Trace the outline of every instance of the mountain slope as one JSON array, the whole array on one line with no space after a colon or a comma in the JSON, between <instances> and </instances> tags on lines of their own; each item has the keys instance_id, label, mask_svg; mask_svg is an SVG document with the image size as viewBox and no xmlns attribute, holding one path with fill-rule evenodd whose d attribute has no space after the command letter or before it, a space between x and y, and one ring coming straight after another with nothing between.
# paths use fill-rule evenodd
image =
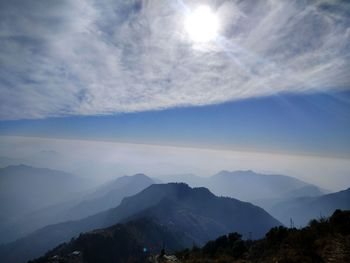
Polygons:
<instances>
[{"instance_id":1,"label":"mountain slope","mask_svg":"<svg viewBox=\"0 0 350 263\"><path fill-rule=\"evenodd\" d=\"M309 195L306 187L312 185L292 177L283 175L275 175L261 174L250 171L238 171L232 172L226 171L222 171L217 174L209 178L209 183L211 186L213 193L237 198L241 200L252 201L258 199L265 199L293 197ZM310 193L311 194L315 194L314 187ZM305 191L297 191L301 189Z\"/></svg>"},{"instance_id":2,"label":"mountain slope","mask_svg":"<svg viewBox=\"0 0 350 263\"><path fill-rule=\"evenodd\" d=\"M158 253L164 246L169 250L176 251L184 248L186 241L182 236L169 230L165 227L147 218L143 218L138 220L133 221L123 224L117 224L111 227L105 229L95 230L81 235L67 244L63 244L49 252L44 256L34 261L35 263L48 262L53 259L60 260L60 262L68 262L73 259L77 262L96 263L94 262L104 263L111 262L115 263L134 262L149 262L148 258L150 254Z\"/></svg>"},{"instance_id":3,"label":"mountain slope","mask_svg":"<svg viewBox=\"0 0 350 263\"><path fill-rule=\"evenodd\" d=\"M292 177L283 175L267 174L260 174L249 170L247 171L222 171L210 177L201 177L190 174L184 175L176 175L165 177L164 178L168 182L183 182L187 183L191 186L200 187L206 187L215 194L219 196L227 196L254 203L266 209L272 204L277 201L303 196L315 196L325 194L326 190L321 189L316 186Z\"/></svg>"},{"instance_id":4,"label":"mountain slope","mask_svg":"<svg viewBox=\"0 0 350 263\"><path fill-rule=\"evenodd\" d=\"M168 227L174 231L187 233L187 237L197 242L202 243L206 241L210 238L227 231L236 231L245 234L248 232L254 232L254 237L259 237L270 228L280 224L266 212L260 208L244 202L230 198L216 197L206 189L202 188L191 188L184 184L174 184L168 184L152 185L134 196L125 198L118 207L106 211L80 220L67 222L54 225L48 226L33 233L24 238L0 248L0 261L9 262L18 262L41 255L49 249L61 243L82 232L86 232L91 230L110 226L120 222L125 222L131 219L136 219L146 217L152 217ZM202 231L209 231L202 236ZM15 255L11 254L11 251L16 251ZM176 224L171 224L173 219Z\"/></svg>"},{"instance_id":5,"label":"mountain slope","mask_svg":"<svg viewBox=\"0 0 350 263\"><path fill-rule=\"evenodd\" d=\"M206 188L191 188L184 184L170 184L166 185L152 185L149 192L144 191L137 196L132 197L121 205L131 207L141 201L149 199L148 193L156 193L160 196L165 195L159 203L134 215L132 218L138 218L146 216L154 218L171 229L186 233L193 241L199 245L208 240L227 232L234 230L246 235L251 232L255 239L263 236L271 227L279 224L279 222L266 213L264 210L249 203L243 202L232 198L218 197L213 194Z\"/></svg>"},{"instance_id":6,"label":"mountain slope","mask_svg":"<svg viewBox=\"0 0 350 263\"><path fill-rule=\"evenodd\" d=\"M136 174L132 176L125 176L118 178L112 182L107 185L102 186L93 193L89 195L84 197L85 200L76 205L68 211L68 216L72 219L78 219L95 214L102 211L118 206L124 197L131 196L137 193L151 185L155 182L150 178L143 174Z\"/></svg>"},{"instance_id":7,"label":"mountain slope","mask_svg":"<svg viewBox=\"0 0 350 263\"><path fill-rule=\"evenodd\" d=\"M311 262L328 262L339 263L350 262L350 211L343 211L337 210L329 219L320 221L314 220L309 226L302 229L279 227L274 228L269 231L263 239L255 241L248 240L243 241L237 233L233 233L219 237L215 240L209 242L203 247L190 250L184 250L176 255L184 263L198 263L202 262L211 263L221 262L244 263L268 263L273 262L288 263Z\"/></svg>"},{"instance_id":8,"label":"mountain slope","mask_svg":"<svg viewBox=\"0 0 350 263\"><path fill-rule=\"evenodd\" d=\"M326 217L330 216L336 209L342 209L346 210L350 209L350 187L346 190L330 194L320 196L316 197L303 197L294 199L279 203L272 208L270 212L284 224L289 225L290 218L292 218L295 226L305 226L312 218Z\"/></svg>"},{"instance_id":9,"label":"mountain slope","mask_svg":"<svg viewBox=\"0 0 350 263\"><path fill-rule=\"evenodd\" d=\"M86 189L87 182L80 178L64 172L60 171L43 168L39 168L23 165L19 165L15 166L10 166L0 169L0 184L1 206L6 202L11 201L11 205L17 205L20 209L22 213L26 212L53 204L62 200L67 200L79 190Z\"/></svg>"},{"instance_id":10,"label":"mountain slope","mask_svg":"<svg viewBox=\"0 0 350 263\"><path fill-rule=\"evenodd\" d=\"M330 262L341 263L350 261L350 211L342 211L338 210L329 218L318 221L314 219L308 227L301 229L280 227L273 227L261 240L243 240L238 233L226 234L208 242L201 248L195 247L191 250L187 249L176 253L178 259L183 263L206 262L210 263L221 262L228 262L247 263L260 262L264 263L273 262L289 263L308 262ZM148 262L149 255L157 254L163 246L171 253L182 247L182 242L187 242L182 236L171 231L166 227L147 218L131 221L125 224L118 224L109 228L89 232L81 235L67 244L62 244L45 255L30 263L40 263L57 261L62 262L90 263L97 262L109 263L116 262Z\"/></svg>"},{"instance_id":11,"label":"mountain slope","mask_svg":"<svg viewBox=\"0 0 350 263\"><path fill-rule=\"evenodd\" d=\"M70 220L75 220L80 219L114 207L118 206L124 197L133 195L139 192L155 182L152 179L142 174L137 174L132 176L124 176L116 179L109 183L99 187L94 191L69 201L50 206L40 210L29 213L14 222L1 232L0 233L9 240L11 241L22 236L47 225L53 224Z\"/></svg>"},{"instance_id":12,"label":"mountain slope","mask_svg":"<svg viewBox=\"0 0 350 263\"><path fill-rule=\"evenodd\" d=\"M88 187L88 182L83 179L61 171L39 168L23 165L18 165L16 166L10 166L0 169L0 233L16 220L21 217L31 212L59 202L69 200ZM2 233L0 239L0 243L6 240L7 236Z\"/></svg>"}]
</instances>

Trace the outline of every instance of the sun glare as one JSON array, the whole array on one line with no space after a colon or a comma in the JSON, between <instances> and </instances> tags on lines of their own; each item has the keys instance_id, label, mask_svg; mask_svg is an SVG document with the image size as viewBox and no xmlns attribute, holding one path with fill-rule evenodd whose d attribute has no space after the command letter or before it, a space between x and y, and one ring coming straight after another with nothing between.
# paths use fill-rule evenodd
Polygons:
<instances>
[{"instance_id":1,"label":"sun glare","mask_svg":"<svg viewBox=\"0 0 350 263\"><path fill-rule=\"evenodd\" d=\"M208 6L202 6L199 7L189 14L185 19L185 28L188 34L192 41L197 42L208 42L215 39L217 37L219 24L216 16L211 10Z\"/></svg>"}]
</instances>

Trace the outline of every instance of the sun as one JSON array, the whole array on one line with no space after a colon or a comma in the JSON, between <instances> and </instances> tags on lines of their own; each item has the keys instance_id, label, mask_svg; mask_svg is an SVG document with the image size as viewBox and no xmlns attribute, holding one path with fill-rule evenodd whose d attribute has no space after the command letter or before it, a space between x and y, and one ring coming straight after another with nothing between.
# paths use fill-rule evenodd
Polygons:
<instances>
[{"instance_id":1,"label":"sun","mask_svg":"<svg viewBox=\"0 0 350 263\"><path fill-rule=\"evenodd\" d=\"M186 16L185 21L185 28L191 40L195 42L208 42L213 40L217 37L218 33L219 25L217 17L211 10L208 6L202 5Z\"/></svg>"}]
</instances>

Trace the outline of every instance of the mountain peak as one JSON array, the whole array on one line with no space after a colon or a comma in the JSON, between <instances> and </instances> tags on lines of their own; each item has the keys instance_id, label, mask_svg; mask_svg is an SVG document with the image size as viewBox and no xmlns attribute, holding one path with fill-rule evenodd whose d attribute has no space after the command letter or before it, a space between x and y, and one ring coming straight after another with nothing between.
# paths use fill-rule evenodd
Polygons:
<instances>
[{"instance_id":1,"label":"mountain peak","mask_svg":"<svg viewBox=\"0 0 350 263\"><path fill-rule=\"evenodd\" d=\"M133 175L132 175L129 177L138 178L151 178L146 175L142 173L138 173Z\"/></svg>"},{"instance_id":2,"label":"mountain peak","mask_svg":"<svg viewBox=\"0 0 350 263\"><path fill-rule=\"evenodd\" d=\"M201 193L199 194L214 195L207 188L203 187L197 187L191 188L188 184L184 183L177 183L171 182L173 183L161 184L156 184L152 185L149 187L149 191L154 191L152 190L156 189L165 193L164 194L169 196L174 195L175 195L181 198L186 196L190 194ZM143 190L146 191L147 189Z\"/></svg>"},{"instance_id":3,"label":"mountain peak","mask_svg":"<svg viewBox=\"0 0 350 263\"><path fill-rule=\"evenodd\" d=\"M114 180L118 181L123 180L129 181L135 179L147 179L151 180L151 178L146 175L142 173L137 173L133 175L125 175L120 177Z\"/></svg>"},{"instance_id":4,"label":"mountain peak","mask_svg":"<svg viewBox=\"0 0 350 263\"><path fill-rule=\"evenodd\" d=\"M182 196L180 195L185 195L190 192L192 188L188 185L184 183L169 183L165 184L154 184L145 189L143 192L153 192L158 194L162 196L168 196L177 195Z\"/></svg>"},{"instance_id":5,"label":"mountain peak","mask_svg":"<svg viewBox=\"0 0 350 263\"><path fill-rule=\"evenodd\" d=\"M136 173L138 174L130 175L125 175L117 178L112 181L112 183L106 183L105 186L107 188L115 188L116 185L118 188L125 187L127 184L139 182L148 182L153 184L154 182L151 178L146 175L142 173Z\"/></svg>"}]
</instances>

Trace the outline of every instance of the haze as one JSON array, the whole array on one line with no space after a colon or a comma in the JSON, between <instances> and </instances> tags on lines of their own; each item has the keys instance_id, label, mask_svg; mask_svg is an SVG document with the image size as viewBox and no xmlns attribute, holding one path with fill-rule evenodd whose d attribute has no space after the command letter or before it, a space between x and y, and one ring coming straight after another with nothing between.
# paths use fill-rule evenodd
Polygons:
<instances>
[{"instance_id":1,"label":"haze","mask_svg":"<svg viewBox=\"0 0 350 263\"><path fill-rule=\"evenodd\" d=\"M291 155L272 153L207 149L167 146L111 142L78 140L51 139L24 137L10 137L2 136L0 142L1 147L0 156L10 157L9 164L18 164L22 163L68 171L80 176L96 181L103 182L109 179L125 175L131 175L142 172L152 177L170 175L176 180L176 175L191 174L202 176L210 176L222 170L251 170L264 173L290 175L330 190L339 190L350 184L350 161L345 158L336 158L301 155Z\"/></svg>"}]
</instances>

